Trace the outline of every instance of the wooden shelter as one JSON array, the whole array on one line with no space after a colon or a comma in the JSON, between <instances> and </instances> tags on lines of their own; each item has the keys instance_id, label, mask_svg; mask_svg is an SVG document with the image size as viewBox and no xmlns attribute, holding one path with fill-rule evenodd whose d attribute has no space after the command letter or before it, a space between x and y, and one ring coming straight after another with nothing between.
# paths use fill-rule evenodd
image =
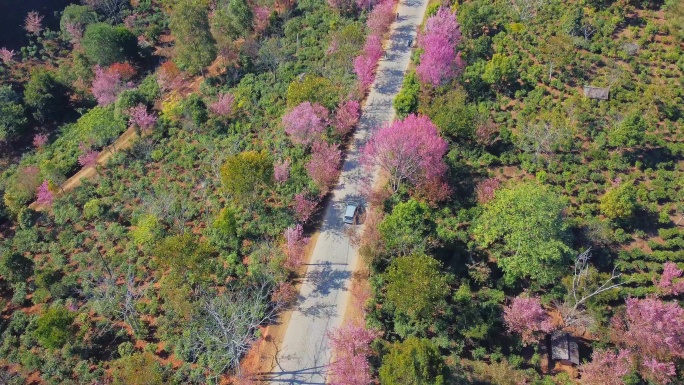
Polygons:
<instances>
[{"instance_id":1,"label":"wooden shelter","mask_svg":"<svg viewBox=\"0 0 684 385\"><path fill-rule=\"evenodd\" d=\"M584 86L584 96L591 99L604 100L609 100L609 88L604 88L588 86Z\"/></svg>"},{"instance_id":2,"label":"wooden shelter","mask_svg":"<svg viewBox=\"0 0 684 385\"><path fill-rule=\"evenodd\" d=\"M579 347L575 338L566 332L560 331L556 331L551 336L551 359L562 363L566 365L579 365Z\"/></svg>"}]
</instances>

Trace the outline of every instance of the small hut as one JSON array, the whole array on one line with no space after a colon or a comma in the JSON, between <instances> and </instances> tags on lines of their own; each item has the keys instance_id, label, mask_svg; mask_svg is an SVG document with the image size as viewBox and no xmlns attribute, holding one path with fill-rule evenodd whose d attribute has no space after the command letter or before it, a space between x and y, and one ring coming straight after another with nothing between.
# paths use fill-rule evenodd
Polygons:
<instances>
[{"instance_id":1,"label":"small hut","mask_svg":"<svg viewBox=\"0 0 684 385\"><path fill-rule=\"evenodd\" d=\"M551 336L551 359L555 361L559 361L565 365L579 365L579 348L576 339L568 333L560 331L556 331Z\"/></svg>"},{"instance_id":2,"label":"small hut","mask_svg":"<svg viewBox=\"0 0 684 385\"><path fill-rule=\"evenodd\" d=\"M584 86L584 96L591 99L604 100L609 100L609 88L604 88L588 86Z\"/></svg>"}]
</instances>

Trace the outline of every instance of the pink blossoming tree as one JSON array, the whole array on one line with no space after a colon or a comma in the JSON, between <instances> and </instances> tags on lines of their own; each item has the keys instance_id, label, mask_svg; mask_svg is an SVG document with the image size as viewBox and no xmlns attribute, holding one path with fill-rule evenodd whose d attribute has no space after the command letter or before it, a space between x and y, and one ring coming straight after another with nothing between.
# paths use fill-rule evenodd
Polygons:
<instances>
[{"instance_id":1,"label":"pink blossoming tree","mask_svg":"<svg viewBox=\"0 0 684 385\"><path fill-rule=\"evenodd\" d=\"M493 178L489 178L479 182L476 188L477 200L480 204L486 203L494 198L495 191L500 187L500 183L497 179Z\"/></svg>"},{"instance_id":2,"label":"pink blossoming tree","mask_svg":"<svg viewBox=\"0 0 684 385\"><path fill-rule=\"evenodd\" d=\"M136 106L129 109L128 111L130 123L140 131L147 131L153 128L157 121L157 117L153 114L148 111L146 106L141 103Z\"/></svg>"},{"instance_id":3,"label":"pink blossoming tree","mask_svg":"<svg viewBox=\"0 0 684 385\"><path fill-rule=\"evenodd\" d=\"M352 131L354 127L358 124L360 116L360 105L358 101L352 100L347 100L340 105L337 110L333 122L333 124L337 133L343 137Z\"/></svg>"},{"instance_id":4,"label":"pink blossoming tree","mask_svg":"<svg viewBox=\"0 0 684 385\"><path fill-rule=\"evenodd\" d=\"M447 142L439 136L436 126L426 116L410 114L404 119L383 127L376 131L363 149L362 160L368 167L379 166L388 173L392 190L396 192L402 182L408 182L418 186L426 181L442 181L447 169L443 159L447 149Z\"/></svg>"},{"instance_id":5,"label":"pink blossoming tree","mask_svg":"<svg viewBox=\"0 0 684 385\"><path fill-rule=\"evenodd\" d=\"M43 30L42 23L44 17L37 12L31 11L26 16L24 24L24 29L30 34L37 35Z\"/></svg>"},{"instance_id":6,"label":"pink blossoming tree","mask_svg":"<svg viewBox=\"0 0 684 385\"><path fill-rule=\"evenodd\" d=\"M304 247L309 243L309 238L303 237L303 228L301 224L297 224L297 225L289 227L285 230L284 235L286 242L286 260L284 264L285 268L291 270L295 270L303 263L304 253Z\"/></svg>"},{"instance_id":7,"label":"pink blossoming tree","mask_svg":"<svg viewBox=\"0 0 684 385\"><path fill-rule=\"evenodd\" d=\"M290 161L291 160L287 159L280 162L274 163L274 178L277 182L282 183L286 182L289 178L290 165Z\"/></svg>"},{"instance_id":8,"label":"pink blossoming tree","mask_svg":"<svg viewBox=\"0 0 684 385\"><path fill-rule=\"evenodd\" d=\"M253 12L253 26L254 30L258 35L265 31L268 27L270 23L270 19L271 11L269 7L265 6L255 6Z\"/></svg>"},{"instance_id":9,"label":"pink blossoming tree","mask_svg":"<svg viewBox=\"0 0 684 385\"><path fill-rule=\"evenodd\" d=\"M509 331L515 333L520 334L524 343L529 343L538 341L540 333L547 333L553 330L551 319L541 306L539 298L533 297L528 298L519 296L512 299L509 305L504 307L504 321Z\"/></svg>"},{"instance_id":10,"label":"pink blossoming tree","mask_svg":"<svg viewBox=\"0 0 684 385\"><path fill-rule=\"evenodd\" d=\"M374 73L377 62L378 61L373 59L363 54L356 57L353 62L354 71L358 78L360 87L363 91L368 90L372 84L375 79L375 73Z\"/></svg>"},{"instance_id":11,"label":"pink blossoming tree","mask_svg":"<svg viewBox=\"0 0 684 385\"><path fill-rule=\"evenodd\" d=\"M672 262L667 262L664 264L664 268L657 286L665 295L676 295L681 294L684 290L684 280L679 279L684 271L678 268L676 264Z\"/></svg>"},{"instance_id":12,"label":"pink blossoming tree","mask_svg":"<svg viewBox=\"0 0 684 385\"><path fill-rule=\"evenodd\" d=\"M82 142L79 146L80 150L81 148L82 154L78 158L78 162L83 168L90 167L94 167L97 165L97 161L99 154L99 152L90 148L87 148Z\"/></svg>"},{"instance_id":13,"label":"pink blossoming tree","mask_svg":"<svg viewBox=\"0 0 684 385\"><path fill-rule=\"evenodd\" d=\"M423 51L420 57L420 63L416 68L416 72L419 78L422 82L437 86L451 79L457 75L464 66L460 53L456 54L456 47L461 41L460 25L457 23L455 14L451 13L447 8L441 8L436 14L428 19L424 32L419 35L418 40L418 45Z\"/></svg>"},{"instance_id":14,"label":"pink blossoming tree","mask_svg":"<svg viewBox=\"0 0 684 385\"><path fill-rule=\"evenodd\" d=\"M95 66L95 77L92 84L92 92L99 105L104 106L108 105L116 101L117 98L120 93L128 87L122 82L122 78L120 73L116 71L109 71L104 69L99 66Z\"/></svg>"},{"instance_id":15,"label":"pink blossoming tree","mask_svg":"<svg viewBox=\"0 0 684 385\"><path fill-rule=\"evenodd\" d=\"M633 358L629 350L620 350L617 354L607 350L595 350L592 354L592 361L579 366L579 370L581 374L582 384L589 385L624 385L623 377L631 372L633 364Z\"/></svg>"},{"instance_id":16,"label":"pink blossoming tree","mask_svg":"<svg viewBox=\"0 0 684 385\"><path fill-rule=\"evenodd\" d=\"M318 104L312 104L307 101L300 104L287 113L281 118L286 132L290 137L293 142L307 146L309 145L321 135L325 129L328 112L324 107Z\"/></svg>"},{"instance_id":17,"label":"pink blossoming tree","mask_svg":"<svg viewBox=\"0 0 684 385\"><path fill-rule=\"evenodd\" d=\"M308 174L323 194L327 193L330 187L334 184L337 179L341 157L341 150L335 145L327 143L323 141L317 141L313 143L311 159L306 163L306 169Z\"/></svg>"},{"instance_id":18,"label":"pink blossoming tree","mask_svg":"<svg viewBox=\"0 0 684 385\"><path fill-rule=\"evenodd\" d=\"M14 60L15 51L13 50L9 50L5 47L1 47L3 48L0 48L0 60L6 65L7 65L11 64Z\"/></svg>"},{"instance_id":19,"label":"pink blossoming tree","mask_svg":"<svg viewBox=\"0 0 684 385\"><path fill-rule=\"evenodd\" d=\"M670 362L660 362L652 358L645 358L643 363L642 376L651 383L661 385L665 385L671 383L676 374L676 369L674 363Z\"/></svg>"},{"instance_id":20,"label":"pink blossoming tree","mask_svg":"<svg viewBox=\"0 0 684 385\"><path fill-rule=\"evenodd\" d=\"M79 45L83 35L83 30L82 25L78 23L66 22L65 25L65 32L67 33L70 43L75 46Z\"/></svg>"},{"instance_id":21,"label":"pink blossoming tree","mask_svg":"<svg viewBox=\"0 0 684 385\"><path fill-rule=\"evenodd\" d=\"M33 138L32 144L36 149L40 149L44 147L47 144L48 140L48 136L45 134L36 134Z\"/></svg>"},{"instance_id":22,"label":"pink blossoming tree","mask_svg":"<svg viewBox=\"0 0 684 385\"><path fill-rule=\"evenodd\" d=\"M296 218L300 221L304 223L308 221L311 217L315 211L318 203L318 201L313 199L308 198L306 193L299 193L294 196L294 213Z\"/></svg>"},{"instance_id":23,"label":"pink blossoming tree","mask_svg":"<svg viewBox=\"0 0 684 385\"><path fill-rule=\"evenodd\" d=\"M379 333L374 330L368 330L362 326L347 323L329 334L330 344L334 353L334 361L329 364L331 385L367 385L372 383L372 380L368 358L372 351L369 344L378 337Z\"/></svg>"},{"instance_id":24,"label":"pink blossoming tree","mask_svg":"<svg viewBox=\"0 0 684 385\"><path fill-rule=\"evenodd\" d=\"M389 29L396 16L394 9L394 1L390 0L384 0L374 6L369 16L368 15L367 25L372 35L383 36Z\"/></svg>"},{"instance_id":25,"label":"pink blossoming tree","mask_svg":"<svg viewBox=\"0 0 684 385\"><path fill-rule=\"evenodd\" d=\"M209 105L209 110L214 114L218 116L224 117L228 117L232 115L233 111L234 103L235 99L233 95L229 93L220 94L217 100L213 102Z\"/></svg>"},{"instance_id":26,"label":"pink blossoming tree","mask_svg":"<svg viewBox=\"0 0 684 385\"><path fill-rule=\"evenodd\" d=\"M48 180L44 180L42 184L38 187L37 192L37 198L36 202L40 205L47 206L51 206L54 200L54 194L50 188L50 184Z\"/></svg>"}]
</instances>

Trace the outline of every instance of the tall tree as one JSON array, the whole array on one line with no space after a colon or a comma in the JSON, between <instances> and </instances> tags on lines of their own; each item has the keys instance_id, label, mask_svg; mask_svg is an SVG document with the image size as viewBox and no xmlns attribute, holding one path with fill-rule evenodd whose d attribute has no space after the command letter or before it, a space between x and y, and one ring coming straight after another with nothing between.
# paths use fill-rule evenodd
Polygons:
<instances>
[{"instance_id":1,"label":"tall tree","mask_svg":"<svg viewBox=\"0 0 684 385\"><path fill-rule=\"evenodd\" d=\"M381 385L443 385L445 382L446 368L437 347L429 340L411 337L400 343L395 343L390 346L388 354L383 357L382 364L379 370L380 381Z\"/></svg>"},{"instance_id":2,"label":"tall tree","mask_svg":"<svg viewBox=\"0 0 684 385\"><path fill-rule=\"evenodd\" d=\"M422 82L437 86L451 79L458 74L464 66L464 64L460 56L456 51L456 46L461 42L461 37L460 26L456 20L456 15L451 12L448 8L445 7L440 9L435 15L429 18L425 26L425 30L418 38L418 46L424 50L420 57L420 62L416 69L416 73Z\"/></svg>"},{"instance_id":3,"label":"tall tree","mask_svg":"<svg viewBox=\"0 0 684 385\"><path fill-rule=\"evenodd\" d=\"M87 26L81 43L88 58L99 65L104 66L108 66L116 62L120 62L137 57L137 39L135 35L123 26L114 27L106 23L94 23Z\"/></svg>"},{"instance_id":4,"label":"tall tree","mask_svg":"<svg viewBox=\"0 0 684 385\"><path fill-rule=\"evenodd\" d=\"M27 121L25 114L25 109L18 94L12 90L11 86L7 85L5 86L0 86L0 142L10 141L18 137L22 132L26 125Z\"/></svg>"},{"instance_id":5,"label":"tall tree","mask_svg":"<svg viewBox=\"0 0 684 385\"><path fill-rule=\"evenodd\" d=\"M231 197L237 201L247 203L250 207L258 199L261 192L271 181L273 172L273 164L266 153L262 152L248 151L233 155L228 157L221 169L221 178L223 186L226 191Z\"/></svg>"},{"instance_id":6,"label":"tall tree","mask_svg":"<svg viewBox=\"0 0 684 385\"><path fill-rule=\"evenodd\" d=\"M197 0L179 0L174 6L171 14L169 27L175 39L175 55L174 60L180 68L194 74L198 73L211 64L216 57L216 52L215 41L210 32L209 27L208 13L205 5L201 2Z\"/></svg>"},{"instance_id":7,"label":"tall tree","mask_svg":"<svg viewBox=\"0 0 684 385\"><path fill-rule=\"evenodd\" d=\"M560 269L567 260L570 250L566 243L568 232L563 217L566 202L544 187L533 183L525 183L512 188L502 189L497 191L493 200L484 205L484 210L473 226L473 234L480 247L488 250L497 260L497 264L503 269L505 281L510 284L525 278L529 278L543 285L552 283L561 275Z\"/></svg>"}]
</instances>

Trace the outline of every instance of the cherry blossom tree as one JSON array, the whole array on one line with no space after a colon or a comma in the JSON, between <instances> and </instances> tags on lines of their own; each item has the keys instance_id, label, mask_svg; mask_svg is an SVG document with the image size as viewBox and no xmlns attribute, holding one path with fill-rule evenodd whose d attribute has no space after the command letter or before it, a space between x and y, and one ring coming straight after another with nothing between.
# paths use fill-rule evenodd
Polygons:
<instances>
[{"instance_id":1,"label":"cherry blossom tree","mask_svg":"<svg viewBox=\"0 0 684 385\"><path fill-rule=\"evenodd\" d=\"M95 77L92 84L92 92L99 105L105 106L115 102L119 94L128 87L122 82L122 78L120 73L116 71L109 71L102 68L99 65L95 67Z\"/></svg>"},{"instance_id":2,"label":"cherry blossom tree","mask_svg":"<svg viewBox=\"0 0 684 385\"><path fill-rule=\"evenodd\" d=\"M383 53L382 43L381 38L377 35L371 35L367 37L363 50L363 54L369 58L373 61L377 63Z\"/></svg>"},{"instance_id":3,"label":"cherry blossom tree","mask_svg":"<svg viewBox=\"0 0 684 385\"><path fill-rule=\"evenodd\" d=\"M671 383L676 373L675 365L671 362L660 362L652 358L645 358L643 364L643 368L641 372L642 376L651 383L661 385L665 385Z\"/></svg>"},{"instance_id":4,"label":"cherry blossom tree","mask_svg":"<svg viewBox=\"0 0 684 385\"><path fill-rule=\"evenodd\" d=\"M477 199L478 203L483 204L488 202L494 198L495 191L500 187L500 183L497 179L493 178L489 178L484 180L477 184L476 189Z\"/></svg>"},{"instance_id":5,"label":"cherry blossom tree","mask_svg":"<svg viewBox=\"0 0 684 385\"><path fill-rule=\"evenodd\" d=\"M372 352L369 344L379 336L379 332L374 330L369 330L359 325L348 323L329 334L330 344L334 353L334 359L328 366L332 385L367 385L372 383L372 379L370 371L370 364L367 358Z\"/></svg>"},{"instance_id":6,"label":"cherry blossom tree","mask_svg":"<svg viewBox=\"0 0 684 385\"><path fill-rule=\"evenodd\" d=\"M90 167L95 167L97 164L97 160L99 155L98 151L86 147L81 143L79 147L83 153L78 157L78 162L83 168Z\"/></svg>"},{"instance_id":7,"label":"cherry blossom tree","mask_svg":"<svg viewBox=\"0 0 684 385\"><path fill-rule=\"evenodd\" d=\"M580 366L579 370L581 374L582 384L589 385L624 385L623 377L631 372L633 364L633 358L630 350L620 350L617 354L611 351L598 349L593 352L591 361Z\"/></svg>"},{"instance_id":8,"label":"cherry blossom tree","mask_svg":"<svg viewBox=\"0 0 684 385\"><path fill-rule=\"evenodd\" d=\"M288 227L284 232L284 237L286 241L286 254L287 258L284 264L285 268L290 270L294 270L303 264L304 250L310 239L303 236L303 228L301 224L296 224L298 225Z\"/></svg>"},{"instance_id":9,"label":"cherry blossom tree","mask_svg":"<svg viewBox=\"0 0 684 385\"><path fill-rule=\"evenodd\" d=\"M368 15L367 25L372 35L383 36L388 30L395 18L394 5L394 1L390 0L384 0L374 6L369 16Z\"/></svg>"},{"instance_id":10,"label":"cherry blossom tree","mask_svg":"<svg viewBox=\"0 0 684 385\"><path fill-rule=\"evenodd\" d=\"M627 346L633 351L645 357L654 358L665 361L674 357L684 358L684 309L675 302L665 302L653 297L643 299L631 298L626 299L626 308L624 315L613 318L611 325L615 340Z\"/></svg>"},{"instance_id":11,"label":"cherry blossom tree","mask_svg":"<svg viewBox=\"0 0 684 385\"><path fill-rule=\"evenodd\" d=\"M263 32L269 27L270 21L271 9L266 6L256 6L253 10L253 26L254 30L257 34L261 34Z\"/></svg>"},{"instance_id":12,"label":"cherry blossom tree","mask_svg":"<svg viewBox=\"0 0 684 385\"><path fill-rule=\"evenodd\" d=\"M447 8L441 8L436 14L428 19L424 32L419 35L418 40L418 45L423 51L420 57L420 63L416 68L416 72L419 78L422 82L437 86L457 75L464 66L460 53L456 54L456 47L461 40L460 25L457 23L455 14L451 13Z\"/></svg>"},{"instance_id":13,"label":"cherry blossom tree","mask_svg":"<svg viewBox=\"0 0 684 385\"><path fill-rule=\"evenodd\" d=\"M374 71L378 60L374 60L363 54L356 57L353 62L354 71L358 78L361 89L365 91L370 87L375 79L375 75Z\"/></svg>"},{"instance_id":14,"label":"cherry blossom tree","mask_svg":"<svg viewBox=\"0 0 684 385\"><path fill-rule=\"evenodd\" d=\"M509 331L521 335L523 342L528 343L537 341L539 336L537 332L547 333L553 330L551 319L541 306L539 298L535 297L523 297L519 296L512 299L509 305L504 307L504 320Z\"/></svg>"},{"instance_id":15,"label":"cherry blossom tree","mask_svg":"<svg viewBox=\"0 0 684 385\"><path fill-rule=\"evenodd\" d=\"M681 294L684 290L684 280L678 280L675 282L674 280L681 277L683 271L679 269L675 263L671 262L667 262L664 264L664 268L657 286L665 295L676 295Z\"/></svg>"},{"instance_id":16,"label":"cherry blossom tree","mask_svg":"<svg viewBox=\"0 0 684 385\"><path fill-rule=\"evenodd\" d=\"M315 211L318 201L313 199L308 198L306 193L299 193L294 196L294 205L295 217L300 221L305 223L309 220Z\"/></svg>"},{"instance_id":17,"label":"cherry blossom tree","mask_svg":"<svg viewBox=\"0 0 684 385\"><path fill-rule=\"evenodd\" d=\"M5 47L1 47L3 48L0 48L0 60L6 65L10 65L14 60L15 51L13 50L9 50Z\"/></svg>"},{"instance_id":18,"label":"cherry blossom tree","mask_svg":"<svg viewBox=\"0 0 684 385\"><path fill-rule=\"evenodd\" d=\"M306 169L308 174L323 194L327 192L330 186L334 184L337 179L341 157L341 151L336 145L327 143L323 141L315 141L312 147L312 155L310 160L306 165Z\"/></svg>"},{"instance_id":19,"label":"cherry blossom tree","mask_svg":"<svg viewBox=\"0 0 684 385\"><path fill-rule=\"evenodd\" d=\"M287 159L280 162L274 163L274 178L277 182L282 183L286 182L289 178L290 165L290 161L291 160Z\"/></svg>"},{"instance_id":20,"label":"cherry blossom tree","mask_svg":"<svg viewBox=\"0 0 684 385\"><path fill-rule=\"evenodd\" d=\"M229 117L233 112L234 103L235 99L233 95L229 93L220 94L217 100L209 104L209 110L213 113L218 116L225 117Z\"/></svg>"},{"instance_id":21,"label":"cherry blossom tree","mask_svg":"<svg viewBox=\"0 0 684 385\"><path fill-rule=\"evenodd\" d=\"M285 128L285 132L289 135L292 141L307 146L320 136L325 129L328 112L324 107L318 104L312 104L307 101L301 103L283 116L282 121Z\"/></svg>"},{"instance_id":22,"label":"cherry blossom tree","mask_svg":"<svg viewBox=\"0 0 684 385\"><path fill-rule=\"evenodd\" d=\"M376 131L363 149L362 160L368 167L379 166L389 174L391 188L395 193L403 181L418 185L425 181L435 181L442 180L447 169L446 165L442 159L447 150L447 142L439 136L436 126L426 116L410 114L404 119L383 127Z\"/></svg>"},{"instance_id":23,"label":"cherry blossom tree","mask_svg":"<svg viewBox=\"0 0 684 385\"><path fill-rule=\"evenodd\" d=\"M48 140L48 136L45 134L35 134L32 141L33 146L37 149L41 149L42 148L47 144Z\"/></svg>"},{"instance_id":24,"label":"cherry blossom tree","mask_svg":"<svg viewBox=\"0 0 684 385\"><path fill-rule=\"evenodd\" d=\"M68 35L69 40L72 45L77 46L79 45L81 40L83 36L83 28L81 24L72 22L66 22L64 26L65 27L65 31Z\"/></svg>"},{"instance_id":25,"label":"cherry blossom tree","mask_svg":"<svg viewBox=\"0 0 684 385\"><path fill-rule=\"evenodd\" d=\"M358 101L352 100L347 100L340 105L336 111L333 121L333 125L340 136L346 136L358 124L360 116L360 105Z\"/></svg>"},{"instance_id":26,"label":"cherry blossom tree","mask_svg":"<svg viewBox=\"0 0 684 385\"><path fill-rule=\"evenodd\" d=\"M29 34L38 35L43 28L42 23L44 17L37 12L32 11L27 14L24 23L24 28Z\"/></svg>"},{"instance_id":27,"label":"cherry blossom tree","mask_svg":"<svg viewBox=\"0 0 684 385\"><path fill-rule=\"evenodd\" d=\"M180 70L176 64L172 61L168 61L161 64L157 73L157 81L160 87L165 91L178 89L182 85L183 81Z\"/></svg>"},{"instance_id":28,"label":"cherry blossom tree","mask_svg":"<svg viewBox=\"0 0 684 385\"><path fill-rule=\"evenodd\" d=\"M145 131L149 130L153 128L157 121L157 117L153 114L148 112L147 107L141 103L136 106L129 109L128 111L130 122L139 130Z\"/></svg>"},{"instance_id":29,"label":"cherry blossom tree","mask_svg":"<svg viewBox=\"0 0 684 385\"><path fill-rule=\"evenodd\" d=\"M44 180L42 184L38 187L37 192L37 198L36 202L40 205L47 206L51 206L55 198L53 193L50 188L50 184L48 180Z\"/></svg>"}]
</instances>

